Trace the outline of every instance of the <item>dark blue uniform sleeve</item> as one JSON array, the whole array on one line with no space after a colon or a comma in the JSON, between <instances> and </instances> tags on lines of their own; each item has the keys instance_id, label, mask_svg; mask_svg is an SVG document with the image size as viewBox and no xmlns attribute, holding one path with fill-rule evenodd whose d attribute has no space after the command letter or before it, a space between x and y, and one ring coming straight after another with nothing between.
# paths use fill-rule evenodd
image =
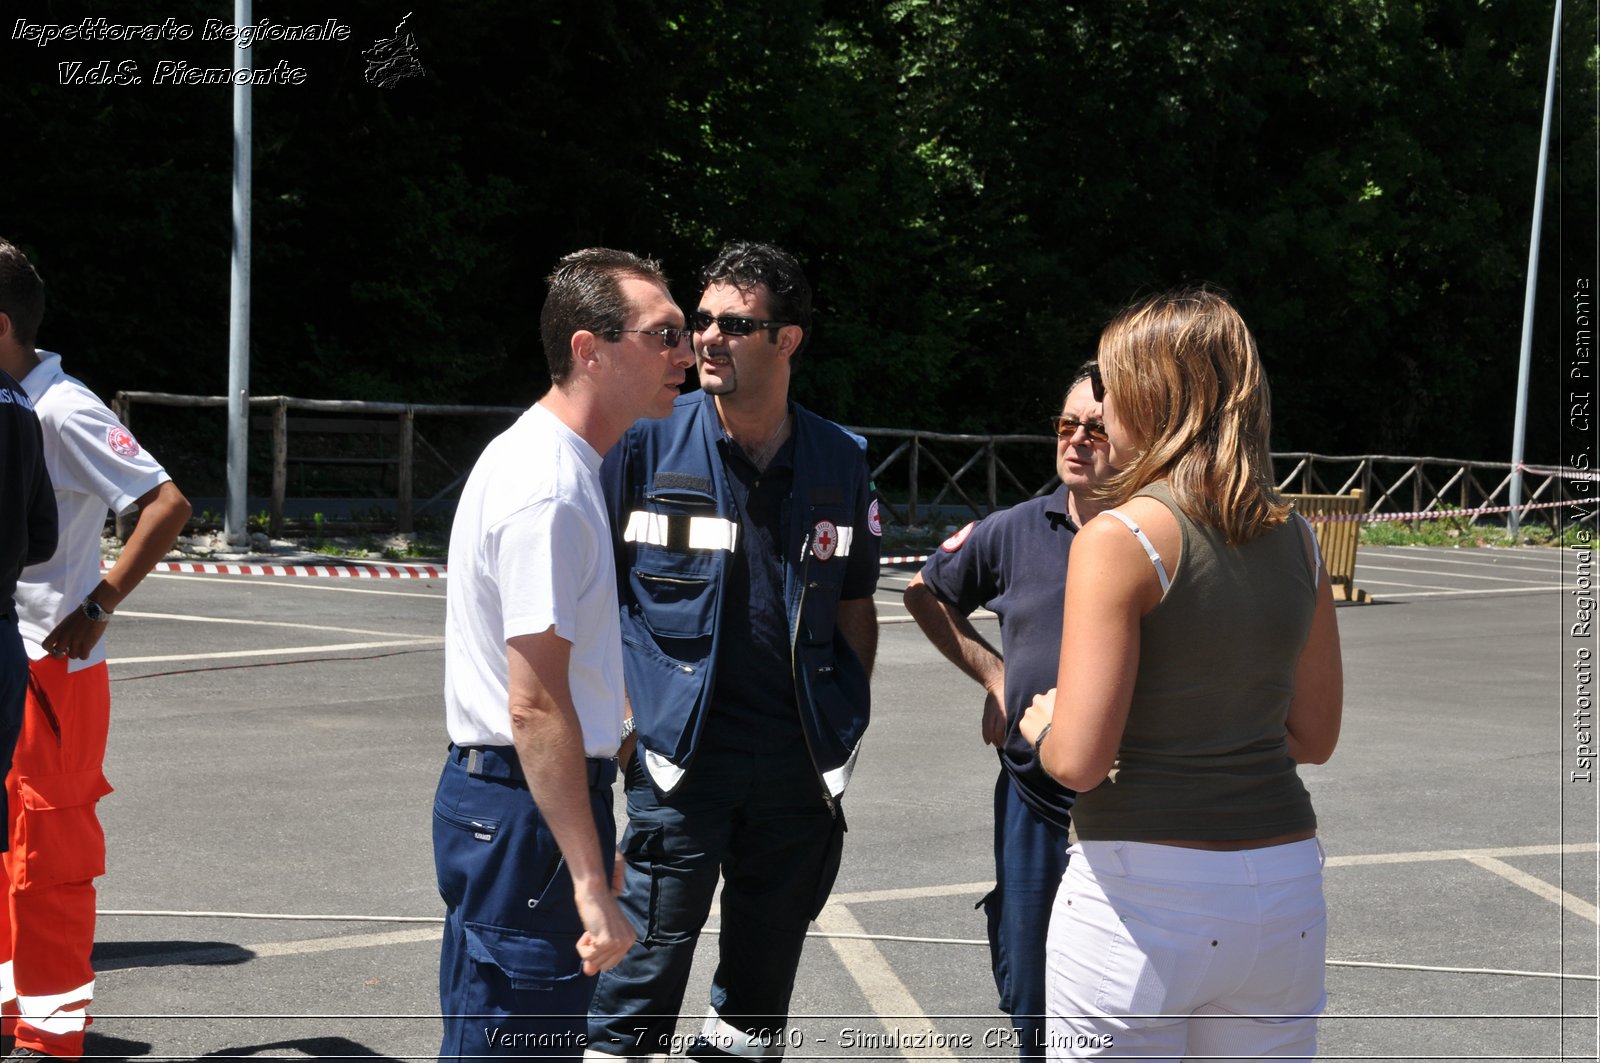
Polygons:
<instances>
[{"instance_id":1,"label":"dark blue uniform sleeve","mask_svg":"<svg viewBox=\"0 0 1600 1063\"><path fill-rule=\"evenodd\" d=\"M872 528L879 527L876 496L871 486L864 455L860 457L855 497L857 501L852 517L855 529L841 593L841 599L857 599L870 597L876 592L881 552L881 535Z\"/></svg>"},{"instance_id":2,"label":"dark blue uniform sleeve","mask_svg":"<svg viewBox=\"0 0 1600 1063\"><path fill-rule=\"evenodd\" d=\"M36 419L34 419L34 434L39 437L38 458L34 472L31 497L27 504L28 522L28 542L24 557L24 565L38 564L52 558L58 545L58 508L55 500L53 487L42 453L42 436Z\"/></svg>"},{"instance_id":3,"label":"dark blue uniform sleeve","mask_svg":"<svg viewBox=\"0 0 1600 1063\"><path fill-rule=\"evenodd\" d=\"M0 371L0 615L9 615L17 576L25 566L49 559L57 546L57 508L44 457L43 435L40 424L22 388L9 376Z\"/></svg>"},{"instance_id":4,"label":"dark blue uniform sleeve","mask_svg":"<svg viewBox=\"0 0 1600 1063\"><path fill-rule=\"evenodd\" d=\"M923 582L938 597L966 616L999 595L1000 545L996 531L999 522L986 518L967 525L934 550L921 571Z\"/></svg>"}]
</instances>

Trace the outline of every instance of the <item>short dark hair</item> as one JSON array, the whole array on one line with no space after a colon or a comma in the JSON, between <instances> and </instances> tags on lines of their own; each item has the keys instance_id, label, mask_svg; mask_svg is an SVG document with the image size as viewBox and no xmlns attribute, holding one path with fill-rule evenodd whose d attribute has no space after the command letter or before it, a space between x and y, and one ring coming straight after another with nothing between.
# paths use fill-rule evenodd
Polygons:
<instances>
[{"instance_id":1,"label":"short dark hair","mask_svg":"<svg viewBox=\"0 0 1600 1063\"><path fill-rule=\"evenodd\" d=\"M744 293L760 284L765 286L769 294L767 312L772 319L790 322L803 328L802 340L791 359L791 365L811 339L812 289L798 261L789 253L773 245L753 242L735 242L724 246L712 262L700 272L701 290L713 284L730 284Z\"/></svg>"},{"instance_id":2,"label":"short dark hair","mask_svg":"<svg viewBox=\"0 0 1600 1063\"><path fill-rule=\"evenodd\" d=\"M19 344L30 350L35 346L37 332L45 311L45 293L44 284L38 273L25 254L10 241L0 236L0 313L5 313L11 320Z\"/></svg>"},{"instance_id":3,"label":"short dark hair","mask_svg":"<svg viewBox=\"0 0 1600 1063\"><path fill-rule=\"evenodd\" d=\"M581 330L599 333L625 328L630 307L621 289L620 280L631 277L667 286L667 279L658 262L628 252L605 248L588 248L564 256L547 279L549 288L540 317L541 337L552 382L559 385L566 381L573 368L571 341L574 334Z\"/></svg>"},{"instance_id":4,"label":"short dark hair","mask_svg":"<svg viewBox=\"0 0 1600 1063\"><path fill-rule=\"evenodd\" d=\"M1073 389L1083 382L1091 379L1092 375L1098 368L1098 359L1090 359L1083 362L1076 370L1070 381L1062 400L1063 405Z\"/></svg>"}]
</instances>

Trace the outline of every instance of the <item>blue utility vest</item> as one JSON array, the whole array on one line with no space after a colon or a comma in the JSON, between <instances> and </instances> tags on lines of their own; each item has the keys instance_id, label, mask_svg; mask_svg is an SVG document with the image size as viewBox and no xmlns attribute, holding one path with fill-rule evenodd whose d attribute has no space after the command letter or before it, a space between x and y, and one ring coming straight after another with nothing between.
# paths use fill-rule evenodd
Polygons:
<instances>
[{"instance_id":1,"label":"blue utility vest","mask_svg":"<svg viewBox=\"0 0 1600 1063\"><path fill-rule=\"evenodd\" d=\"M717 444L724 436L712 396L697 391L678 398L670 418L638 421L606 457L601 473L616 545L625 677L645 765L658 788L670 792L692 762L713 696L722 622L743 623L743 617L722 617L723 589L740 531L739 517ZM851 549L877 551L877 540L864 525L871 499L864 457L865 440L793 403L793 481L782 560L793 679L803 733L828 801L842 793L870 716L869 676L834 624Z\"/></svg>"}]
</instances>

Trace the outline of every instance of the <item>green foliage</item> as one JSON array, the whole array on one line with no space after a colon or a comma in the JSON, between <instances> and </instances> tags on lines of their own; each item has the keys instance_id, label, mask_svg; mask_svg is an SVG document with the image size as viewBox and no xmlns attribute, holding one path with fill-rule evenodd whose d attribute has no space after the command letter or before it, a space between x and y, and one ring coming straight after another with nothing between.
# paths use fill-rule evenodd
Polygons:
<instances>
[{"instance_id":1,"label":"green foliage","mask_svg":"<svg viewBox=\"0 0 1600 1063\"><path fill-rule=\"evenodd\" d=\"M1571 546L1580 542L1578 525L1569 524L1559 537L1551 527L1541 524L1522 524L1514 537L1504 525L1475 523L1465 518L1449 518L1444 520L1419 521L1414 524L1377 520L1364 523L1360 531L1360 544L1378 546L1443 546L1465 548L1496 546Z\"/></svg>"},{"instance_id":2,"label":"green foliage","mask_svg":"<svg viewBox=\"0 0 1600 1063\"><path fill-rule=\"evenodd\" d=\"M536 325L544 274L562 252L605 243L662 257L686 306L699 295L693 272L728 239L771 239L801 256L817 290L817 325L794 385L799 398L845 424L1008 432L1050 411L1107 318L1134 295L1190 279L1229 287L1256 331L1274 383L1277 449L1501 457L1507 442L1549 30L1550 5L1499 0L1132 0L1075 6L1048 0L601 0L478 0L459 12L421 6L411 20L427 75L384 91L364 82L359 49L390 32L398 10L373 0L348 0L336 16L353 28L348 44L257 44L258 67L283 59L307 69L307 83L255 91L252 391L315 397L498 403L530 401L545 386ZM0 175L0 230L33 253L53 292L42 340L102 394L125 388L221 394L227 367L231 91L223 86L58 86L58 61L128 54L148 75L159 58L231 63L227 46L190 44L12 47L0 100L18 163ZM1547 213L1543 268L1592 262L1596 146L1594 0L1571 0L1551 190L1563 209ZM1548 282L1538 305L1534 396L1556 393L1561 292ZM197 0L128 0L118 21L204 23L217 6ZM1556 458L1559 406L1535 399L1528 439L1534 461ZM269 14L278 23L322 21L326 6L283 0ZM78 7L61 3L49 17L70 22Z\"/></svg>"}]
</instances>

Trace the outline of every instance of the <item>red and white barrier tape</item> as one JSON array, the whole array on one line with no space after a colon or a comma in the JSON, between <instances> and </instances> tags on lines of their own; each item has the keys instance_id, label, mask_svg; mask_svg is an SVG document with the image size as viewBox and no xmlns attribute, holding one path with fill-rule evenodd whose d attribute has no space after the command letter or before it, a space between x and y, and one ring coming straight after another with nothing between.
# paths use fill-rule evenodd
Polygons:
<instances>
[{"instance_id":1,"label":"red and white barrier tape","mask_svg":"<svg viewBox=\"0 0 1600 1063\"><path fill-rule=\"evenodd\" d=\"M1507 506L1480 507L1468 510L1436 510L1399 513L1381 513L1323 514L1306 516L1307 521L1311 524L1345 522L1394 522L1456 518L1474 518L1481 515L1509 513L1513 508L1523 511L1548 509L1584 504L1574 501L1558 502L1528 503L1517 507ZM925 563L931 555L901 556L880 558L880 564L888 565Z\"/></svg>"},{"instance_id":2,"label":"red and white barrier tape","mask_svg":"<svg viewBox=\"0 0 1600 1063\"><path fill-rule=\"evenodd\" d=\"M413 565L409 566L356 564L336 565L295 565L262 563L160 562L151 571L166 573L312 577L343 577L369 579L390 579L394 580L447 578L446 566L440 565ZM102 569L109 569L114 562L102 561Z\"/></svg>"},{"instance_id":3,"label":"red and white barrier tape","mask_svg":"<svg viewBox=\"0 0 1600 1063\"><path fill-rule=\"evenodd\" d=\"M1306 515L1305 519L1310 523L1363 522L1393 522L1438 519L1473 518L1481 515L1510 513L1513 509L1524 511L1548 509L1585 504L1575 501L1558 502L1529 503L1518 506L1486 506L1472 509L1432 510L1395 513L1380 513L1322 514Z\"/></svg>"},{"instance_id":4,"label":"red and white barrier tape","mask_svg":"<svg viewBox=\"0 0 1600 1063\"><path fill-rule=\"evenodd\" d=\"M338 577L372 579L447 579L447 568L443 565L388 565L366 564L293 565L264 563L160 562L153 568L154 572L171 573L306 577ZM1483 515L1509 513L1514 507L1524 511L1549 509L1581 504L1570 502L1527 503L1519 507L1503 506L1483 507L1467 510L1437 510L1397 513L1320 514L1306 517L1310 523L1361 522L1389 522L1476 517ZM908 555L879 558L882 565L923 564L932 555ZM109 569L113 563L103 560L102 569Z\"/></svg>"}]
</instances>

